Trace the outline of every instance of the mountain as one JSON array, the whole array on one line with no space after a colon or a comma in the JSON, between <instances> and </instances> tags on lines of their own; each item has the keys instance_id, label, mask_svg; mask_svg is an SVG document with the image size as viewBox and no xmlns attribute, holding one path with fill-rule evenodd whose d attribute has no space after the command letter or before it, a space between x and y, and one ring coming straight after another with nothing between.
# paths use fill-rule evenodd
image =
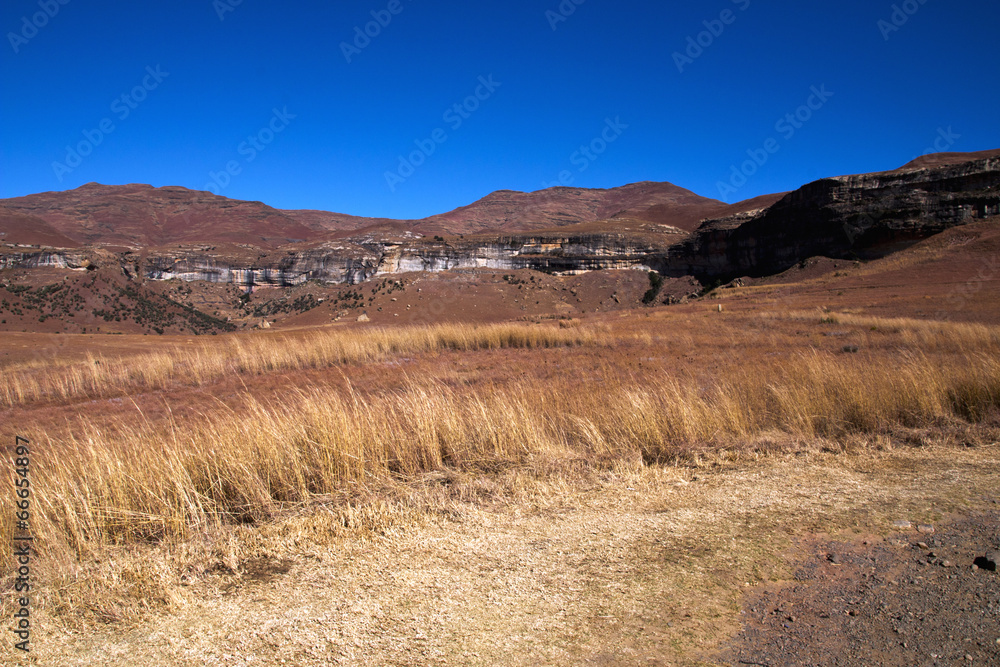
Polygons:
<instances>
[{"instance_id":1,"label":"mountain","mask_svg":"<svg viewBox=\"0 0 1000 667\"><path fill-rule=\"evenodd\" d=\"M641 182L610 189L592 189L557 187L529 193L507 190L497 191L469 205L415 222L414 229L426 234L461 234L491 232L529 232L609 219L629 218L672 225L688 231L693 230L699 220L727 206L720 201L703 197L667 182Z\"/></svg>"},{"instance_id":2,"label":"mountain","mask_svg":"<svg viewBox=\"0 0 1000 667\"><path fill-rule=\"evenodd\" d=\"M674 260L665 262L664 269L668 275L692 275L704 280L769 275L783 271L805 259L819 255L836 258L875 258L884 256L951 228L1000 215L1000 151L929 156L893 171L820 179L784 196L770 206L749 213L708 220L673 252Z\"/></svg>"},{"instance_id":3,"label":"mountain","mask_svg":"<svg viewBox=\"0 0 1000 667\"><path fill-rule=\"evenodd\" d=\"M328 236L331 231L354 228L375 223L372 219L315 211L288 212L275 209L260 202L240 201L179 187L154 187L142 184L113 186L91 183L66 192L48 192L0 201L0 206L13 212L43 220L58 234L73 240L75 244L132 247L152 247L181 243L247 243L265 247L273 247L293 242L315 240ZM12 227L5 240L9 242L32 243L22 230Z\"/></svg>"},{"instance_id":4,"label":"mountain","mask_svg":"<svg viewBox=\"0 0 1000 667\"><path fill-rule=\"evenodd\" d=\"M1000 157L1000 149L965 153L953 152L929 154L921 156L893 171L898 172L958 165L967 162L991 158Z\"/></svg>"},{"instance_id":5,"label":"mountain","mask_svg":"<svg viewBox=\"0 0 1000 667\"><path fill-rule=\"evenodd\" d=\"M40 235L43 224L4 223L5 242L66 247L93 245L109 247L144 248L190 243L211 244L242 243L270 249L292 243L313 242L366 233L410 238L418 236L527 232L620 217L653 221L691 231L703 217L726 210L726 205L668 183L643 182L610 189L554 188L532 193L505 190L492 193L472 204L420 220L397 220L361 217L324 211L275 209L261 202L242 201L174 186L160 187L138 184L116 186L91 183L69 191L42 193L0 201L8 216L21 215L43 221L49 232Z\"/></svg>"},{"instance_id":6,"label":"mountain","mask_svg":"<svg viewBox=\"0 0 1000 667\"><path fill-rule=\"evenodd\" d=\"M77 248L80 243L64 235L58 231L44 219L6 206L0 206L0 242L15 243L63 248Z\"/></svg>"},{"instance_id":7,"label":"mountain","mask_svg":"<svg viewBox=\"0 0 1000 667\"><path fill-rule=\"evenodd\" d=\"M812 256L843 257L881 256L953 226L1000 214L1000 150L977 153L929 155L893 171L820 179L793 192L762 196L729 206L668 183L643 182L610 189L553 188L531 193L502 190L451 212L411 221L364 218L320 211L282 211L258 202L239 201L177 187L86 185L71 191L0 200L0 232L8 253L0 258L1 266L27 268L107 265L108 259L87 256L87 249L110 251L125 274L149 280L173 279L228 284L250 290L257 286L287 287L313 281L355 284L386 274L484 268L498 270L530 269L553 273L629 268L653 269L673 277L691 276L703 282L776 273ZM80 249L73 252L17 249L17 243Z\"/></svg>"},{"instance_id":8,"label":"mountain","mask_svg":"<svg viewBox=\"0 0 1000 667\"><path fill-rule=\"evenodd\" d=\"M453 317L486 318L605 310L648 302L646 292L658 273L665 282L662 304L704 293L704 287L740 278L767 279L824 256L827 263L876 259L897 253L956 227L991 231L1000 219L1000 150L979 153L928 155L892 171L820 179L788 193L765 195L729 206L666 183L641 183L605 190L555 188L533 193L500 191L451 212L411 221L364 218L321 211L287 211L175 187L87 185L65 193L43 193L0 202L0 331L210 333L275 323L312 325L346 320L390 322ZM394 295L414 284L421 285L405 298Z\"/></svg>"}]
</instances>

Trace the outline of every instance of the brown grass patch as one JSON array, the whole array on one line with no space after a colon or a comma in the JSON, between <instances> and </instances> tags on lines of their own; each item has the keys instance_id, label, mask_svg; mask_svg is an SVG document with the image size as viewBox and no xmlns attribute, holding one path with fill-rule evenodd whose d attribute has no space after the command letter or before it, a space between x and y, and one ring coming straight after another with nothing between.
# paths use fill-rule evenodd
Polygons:
<instances>
[{"instance_id":1,"label":"brown grass patch","mask_svg":"<svg viewBox=\"0 0 1000 667\"><path fill-rule=\"evenodd\" d=\"M668 376L604 379L597 385L526 380L471 389L411 380L403 389L365 396L318 385L268 400L245 394L241 411L218 407L191 421L122 420L107 428L80 417L66 438L35 441L33 531L50 580L62 582L41 595L58 609L72 609L79 601L79 568L115 545L174 544L224 532L228 525L269 523L288 511L414 481L431 472L446 470L487 477L510 472L569 469L577 462L588 468L609 469L628 462L695 464L705 457L719 461L737 461L780 450L823 447L836 451L859 434L877 434L959 420L975 422L995 417L1000 401L1000 360L984 354L945 364L914 352L895 360L857 355L834 357L814 353L766 366L731 368L705 384ZM123 571L100 584L124 597L121 609L137 609L126 600L159 599L147 586L168 576L163 562ZM8 541L14 530L12 496L0 498L0 538ZM356 520L342 517L340 523L374 525L399 509Z\"/></svg>"},{"instance_id":2,"label":"brown grass patch","mask_svg":"<svg viewBox=\"0 0 1000 667\"><path fill-rule=\"evenodd\" d=\"M317 330L298 335L263 333L224 337L222 342L209 341L158 352L113 357L88 355L87 360L61 363L46 359L14 364L0 370L0 405L14 406L42 400L62 400L127 395L139 390L157 390L179 385L199 386L232 374L257 375L273 372L332 367L352 363L368 363L399 355L445 350L461 351L589 345L600 341L593 331L568 331L557 327L520 324L469 325L449 324L395 329L358 329L346 331Z\"/></svg>"}]
</instances>

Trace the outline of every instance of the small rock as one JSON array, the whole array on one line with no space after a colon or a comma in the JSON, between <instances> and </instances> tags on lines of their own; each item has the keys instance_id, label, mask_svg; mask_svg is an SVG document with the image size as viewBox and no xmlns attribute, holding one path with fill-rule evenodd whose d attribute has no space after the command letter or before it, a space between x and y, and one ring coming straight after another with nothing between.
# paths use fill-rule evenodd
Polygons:
<instances>
[{"instance_id":1,"label":"small rock","mask_svg":"<svg viewBox=\"0 0 1000 667\"><path fill-rule=\"evenodd\" d=\"M922 524L917 526L917 531L924 534L932 534L936 531L933 526L928 524Z\"/></svg>"},{"instance_id":2,"label":"small rock","mask_svg":"<svg viewBox=\"0 0 1000 667\"><path fill-rule=\"evenodd\" d=\"M892 523L894 528L907 530L912 528L911 522L906 520L897 520Z\"/></svg>"},{"instance_id":3,"label":"small rock","mask_svg":"<svg viewBox=\"0 0 1000 667\"><path fill-rule=\"evenodd\" d=\"M840 564L844 561L839 555L834 553L831 553L826 556L828 561L834 564Z\"/></svg>"},{"instance_id":4,"label":"small rock","mask_svg":"<svg viewBox=\"0 0 1000 667\"><path fill-rule=\"evenodd\" d=\"M842 347L842 352L847 353L858 353L860 348L856 345L846 345Z\"/></svg>"},{"instance_id":5,"label":"small rock","mask_svg":"<svg viewBox=\"0 0 1000 667\"><path fill-rule=\"evenodd\" d=\"M989 551L983 556L978 557L974 560L973 567L976 568L991 571L996 571L998 562L1000 562L1000 552L996 551Z\"/></svg>"},{"instance_id":6,"label":"small rock","mask_svg":"<svg viewBox=\"0 0 1000 667\"><path fill-rule=\"evenodd\" d=\"M924 542L919 542L918 541L917 546L922 549L929 549L929 546Z\"/></svg>"},{"instance_id":7,"label":"small rock","mask_svg":"<svg viewBox=\"0 0 1000 667\"><path fill-rule=\"evenodd\" d=\"M950 568L954 566L954 563L950 560L946 560L941 561L941 566L946 568Z\"/></svg>"},{"instance_id":8,"label":"small rock","mask_svg":"<svg viewBox=\"0 0 1000 667\"><path fill-rule=\"evenodd\" d=\"M966 660L970 662L973 661L973 656L969 655L971 654L966 654L965 657Z\"/></svg>"}]
</instances>

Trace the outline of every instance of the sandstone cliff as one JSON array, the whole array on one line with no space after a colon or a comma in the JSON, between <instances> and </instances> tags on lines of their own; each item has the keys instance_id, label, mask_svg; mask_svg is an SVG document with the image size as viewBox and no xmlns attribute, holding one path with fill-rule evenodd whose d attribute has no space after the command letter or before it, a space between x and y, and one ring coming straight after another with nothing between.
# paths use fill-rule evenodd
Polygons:
<instances>
[{"instance_id":1,"label":"sandstone cliff","mask_svg":"<svg viewBox=\"0 0 1000 667\"><path fill-rule=\"evenodd\" d=\"M289 252L283 256L244 263L213 251L186 250L170 253L150 253L141 269L145 278L156 280L173 279L231 283L244 287L255 285L291 286L314 280L329 283L356 284L385 274L479 268L503 270L532 269L553 273L571 273L602 269L640 268L646 270L663 256L663 245L619 235L585 235L567 236L548 235L544 236L511 236L473 239L457 239L447 242L426 241L398 242L365 239L358 242L327 243L317 247Z\"/></svg>"},{"instance_id":2,"label":"sandstone cliff","mask_svg":"<svg viewBox=\"0 0 1000 667\"><path fill-rule=\"evenodd\" d=\"M862 258L882 255L955 225L1000 213L1000 152L988 152L964 161L952 153L945 159L924 158L895 171L822 179L781 197L771 195L728 207L667 184L637 184L584 197L563 187L540 193L501 193L470 208L468 223L454 222L464 209L440 216L460 226L478 227L491 216L517 217L517 226L533 229L532 211L549 221L556 205L567 197L574 200L571 219L579 221L595 211L650 203L658 216L668 218L663 200L671 200L678 220L699 211L722 217L704 218L692 233L662 223L631 229L621 217L601 224L602 233L581 231L581 225L536 231L478 233L474 236L424 237L412 225L378 225L333 233L321 229L330 222L308 215L297 220L257 202L235 202L181 189L128 186L124 195L111 195L105 186L86 186L70 193L67 207L59 208L57 193L9 201L0 219L12 233L23 231L27 220L53 217L48 236L71 233L73 212L89 215L83 238L90 239L120 214L135 215L125 230L116 228L115 240L133 240L140 231L197 241L211 230L223 230L216 243L119 249L117 256L99 248L58 250L42 246L32 249L9 243L0 257L0 268L86 268L100 252L99 264L118 263L126 276L155 280L206 281L248 287L259 285L289 287L310 281L355 284L386 274L480 268L503 270L531 269L553 273L576 273L599 269L652 268L668 276L694 276L704 282L778 273L813 255ZM212 209L196 225L180 228L173 216L195 204ZM254 233L238 241L241 219ZM371 220L355 219L337 224L362 224Z\"/></svg>"},{"instance_id":3,"label":"sandstone cliff","mask_svg":"<svg viewBox=\"0 0 1000 667\"><path fill-rule=\"evenodd\" d=\"M687 241L669 250L659 269L670 275L694 275L704 280L734 278L742 275L761 276L780 272L809 257L820 255L832 257L877 257L955 225L1000 214L1000 157L993 156L962 163L825 179L807 184L762 211L706 221Z\"/></svg>"}]
</instances>

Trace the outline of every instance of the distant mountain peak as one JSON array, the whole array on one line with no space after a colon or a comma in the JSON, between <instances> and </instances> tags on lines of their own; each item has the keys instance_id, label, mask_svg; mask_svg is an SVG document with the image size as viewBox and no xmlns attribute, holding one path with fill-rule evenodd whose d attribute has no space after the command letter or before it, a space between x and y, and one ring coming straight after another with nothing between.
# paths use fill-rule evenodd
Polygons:
<instances>
[{"instance_id":1,"label":"distant mountain peak","mask_svg":"<svg viewBox=\"0 0 1000 667\"><path fill-rule=\"evenodd\" d=\"M160 187L144 184L109 185L91 182L67 191L42 193L0 201L0 228L4 242L124 245L134 247L151 247L181 243L248 243L272 248L296 240L309 242L360 234L373 234L391 238L392 234L451 235L475 233L522 233L598 223L601 229L610 230L623 222L672 226L688 232L695 230L703 219L766 207L780 199L782 195L766 195L730 206L668 182L643 181L610 188L588 188L557 186L531 192L501 189L451 211L418 220L399 220L363 217L317 210L279 210L258 201L244 201L174 185ZM895 171L929 168L1000 156L1000 149L975 153L943 153L919 157Z\"/></svg>"}]
</instances>

